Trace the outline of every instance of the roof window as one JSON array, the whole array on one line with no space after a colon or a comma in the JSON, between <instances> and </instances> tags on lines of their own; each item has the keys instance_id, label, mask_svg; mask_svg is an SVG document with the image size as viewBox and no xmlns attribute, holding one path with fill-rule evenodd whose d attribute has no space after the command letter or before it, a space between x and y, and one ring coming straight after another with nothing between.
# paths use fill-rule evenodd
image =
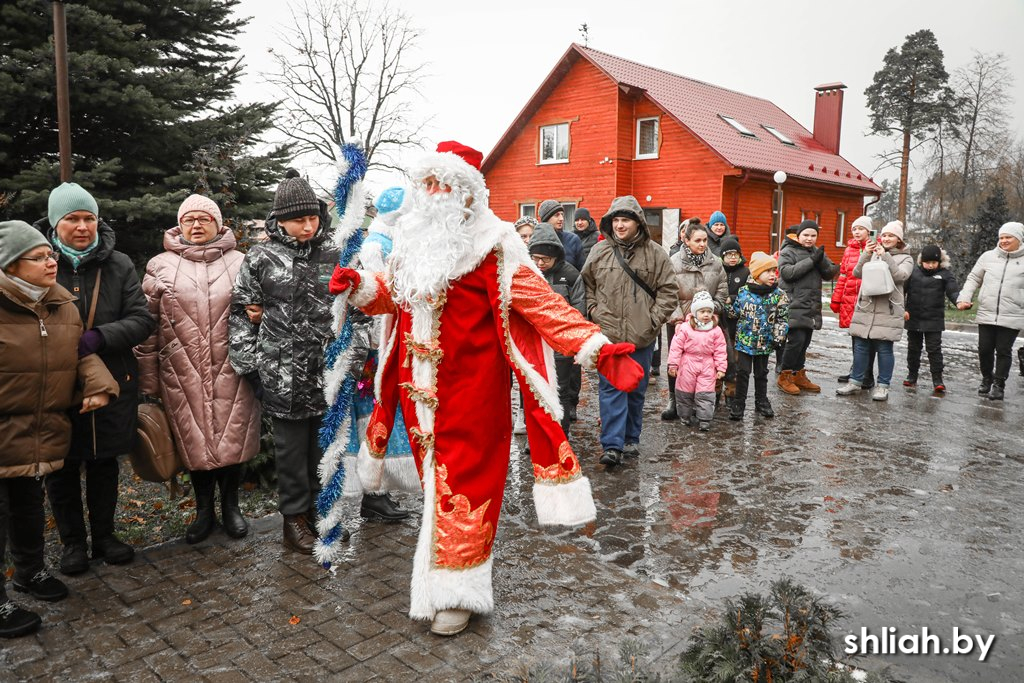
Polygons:
<instances>
[{"instance_id":1,"label":"roof window","mask_svg":"<svg viewBox=\"0 0 1024 683\"><path fill-rule=\"evenodd\" d=\"M782 143L786 145L793 146L795 147L795 143L779 130L774 127L765 124L761 124L763 128L767 131Z\"/></svg>"},{"instance_id":2,"label":"roof window","mask_svg":"<svg viewBox=\"0 0 1024 683\"><path fill-rule=\"evenodd\" d=\"M723 114L719 114L719 117L727 123L743 136L747 137L756 138L755 134L734 118Z\"/></svg>"}]
</instances>

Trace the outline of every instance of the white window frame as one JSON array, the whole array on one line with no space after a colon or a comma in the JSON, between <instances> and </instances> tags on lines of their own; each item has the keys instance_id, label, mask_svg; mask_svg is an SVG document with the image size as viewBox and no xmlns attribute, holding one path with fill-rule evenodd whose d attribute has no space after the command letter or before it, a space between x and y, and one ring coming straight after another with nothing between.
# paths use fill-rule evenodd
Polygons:
<instances>
[{"instance_id":1,"label":"white window frame","mask_svg":"<svg viewBox=\"0 0 1024 683\"><path fill-rule=\"evenodd\" d=\"M527 216L536 217L536 203L523 203L519 205L519 217L521 218ZM527 211L528 206L532 210L528 212Z\"/></svg>"},{"instance_id":2,"label":"white window frame","mask_svg":"<svg viewBox=\"0 0 1024 683\"><path fill-rule=\"evenodd\" d=\"M845 246L845 236L846 212L842 210L837 210L836 237L836 246L841 247Z\"/></svg>"},{"instance_id":3,"label":"white window frame","mask_svg":"<svg viewBox=\"0 0 1024 683\"><path fill-rule=\"evenodd\" d=\"M546 165L551 164L564 164L569 163L569 156L571 143L570 126L568 122L545 125L539 127L538 150L538 164ZM544 132L549 129L554 129L555 133L555 158L547 159L544 158ZM557 157L559 136L559 130L564 127L566 155L565 159Z\"/></svg>"},{"instance_id":4,"label":"white window frame","mask_svg":"<svg viewBox=\"0 0 1024 683\"><path fill-rule=\"evenodd\" d=\"M660 146L660 117L655 116L653 117L644 117L636 119L635 150L635 159L639 160L644 159L655 159L659 158ZM655 126L655 130L654 153L641 153L640 149L641 131L641 124L649 121L653 121Z\"/></svg>"},{"instance_id":5,"label":"white window frame","mask_svg":"<svg viewBox=\"0 0 1024 683\"><path fill-rule=\"evenodd\" d=\"M718 116L735 130L742 136L757 139L757 136L750 130L736 119L734 117L722 114L718 114Z\"/></svg>"},{"instance_id":6,"label":"white window frame","mask_svg":"<svg viewBox=\"0 0 1024 683\"><path fill-rule=\"evenodd\" d=\"M776 128L765 124L761 124L762 128L763 128L772 135L780 142L788 146L796 146L795 142Z\"/></svg>"}]
</instances>

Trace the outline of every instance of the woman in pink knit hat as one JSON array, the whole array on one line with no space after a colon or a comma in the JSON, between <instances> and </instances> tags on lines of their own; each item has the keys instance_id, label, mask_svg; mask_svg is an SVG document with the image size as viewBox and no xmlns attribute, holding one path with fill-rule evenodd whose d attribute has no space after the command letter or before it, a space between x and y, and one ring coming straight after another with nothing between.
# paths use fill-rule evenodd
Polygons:
<instances>
[{"instance_id":1,"label":"woman in pink knit hat","mask_svg":"<svg viewBox=\"0 0 1024 683\"><path fill-rule=\"evenodd\" d=\"M194 194L185 199L178 211L178 224L164 233L164 252L149 260L142 286L151 312L158 321L157 331L135 350L139 360L141 392L162 400L171 425L177 451L190 472L196 499L196 518L186 531L186 542L197 543L209 536L217 522L214 506L215 488L220 487L222 521L225 532L234 539L246 536L249 526L239 510L238 493L241 464L251 459L259 449L260 405L250 385L235 373L228 361L228 322L234 281L244 258L236 249L234 233L223 225L221 209L208 197Z\"/></svg>"}]
</instances>

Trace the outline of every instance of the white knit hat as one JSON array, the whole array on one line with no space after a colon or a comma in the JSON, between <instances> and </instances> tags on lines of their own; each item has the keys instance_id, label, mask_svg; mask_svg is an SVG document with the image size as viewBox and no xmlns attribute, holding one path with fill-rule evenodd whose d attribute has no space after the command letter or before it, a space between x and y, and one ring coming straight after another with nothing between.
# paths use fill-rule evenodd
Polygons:
<instances>
[{"instance_id":1,"label":"white knit hat","mask_svg":"<svg viewBox=\"0 0 1024 683\"><path fill-rule=\"evenodd\" d=\"M210 215L215 221L219 230L222 227L223 221L221 212L217 204L209 198L198 194L192 194L185 199L179 207L177 214L177 219L179 223L184 215L192 211L201 211Z\"/></svg>"},{"instance_id":2,"label":"white knit hat","mask_svg":"<svg viewBox=\"0 0 1024 683\"><path fill-rule=\"evenodd\" d=\"M696 293L691 303L690 310L694 315L701 309L709 309L714 310L715 304L713 299L707 291L701 290Z\"/></svg>"},{"instance_id":3,"label":"white knit hat","mask_svg":"<svg viewBox=\"0 0 1024 683\"><path fill-rule=\"evenodd\" d=\"M858 218L852 223L852 227L861 227L869 231L875 228L874 227L873 221L869 216L863 215Z\"/></svg>"},{"instance_id":4,"label":"white knit hat","mask_svg":"<svg viewBox=\"0 0 1024 683\"><path fill-rule=\"evenodd\" d=\"M886 224L881 231L880 235L888 233L894 234L896 236L902 241L904 238L904 227L901 221L892 221Z\"/></svg>"},{"instance_id":5,"label":"white knit hat","mask_svg":"<svg viewBox=\"0 0 1024 683\"><path fill-rule=\"evenodd\" d=\"M1006 235L1012 236L1024 244L1024 224L1017 222L1008 222L1000 227L998 234L999 236Z\"/></svg>"}]
</instances>

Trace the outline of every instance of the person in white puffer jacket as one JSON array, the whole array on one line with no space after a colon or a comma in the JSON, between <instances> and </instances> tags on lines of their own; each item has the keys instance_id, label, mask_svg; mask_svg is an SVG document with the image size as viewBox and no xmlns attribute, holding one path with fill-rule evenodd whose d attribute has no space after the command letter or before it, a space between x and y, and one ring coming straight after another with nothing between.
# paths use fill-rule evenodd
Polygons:
<instances>
[{"instance_id":1,"label":"person in white puffer jacket","mask_svg":"<svg viewBox=\"0 0 1024 683\"><path fill-rule=\"evenodd\" d=\"M999 230L997 247L982 254L968 276L958 298L957 307L961 310L972 308L974 293L978 291L978 312L976 318L979 332L978 351L982 379L978 393L992 400L1003 400L1005 384L1012 366L1012 348L1017 335L1024 327L1024 223L1007 221Z\"/></svg>"}]
</instances>

